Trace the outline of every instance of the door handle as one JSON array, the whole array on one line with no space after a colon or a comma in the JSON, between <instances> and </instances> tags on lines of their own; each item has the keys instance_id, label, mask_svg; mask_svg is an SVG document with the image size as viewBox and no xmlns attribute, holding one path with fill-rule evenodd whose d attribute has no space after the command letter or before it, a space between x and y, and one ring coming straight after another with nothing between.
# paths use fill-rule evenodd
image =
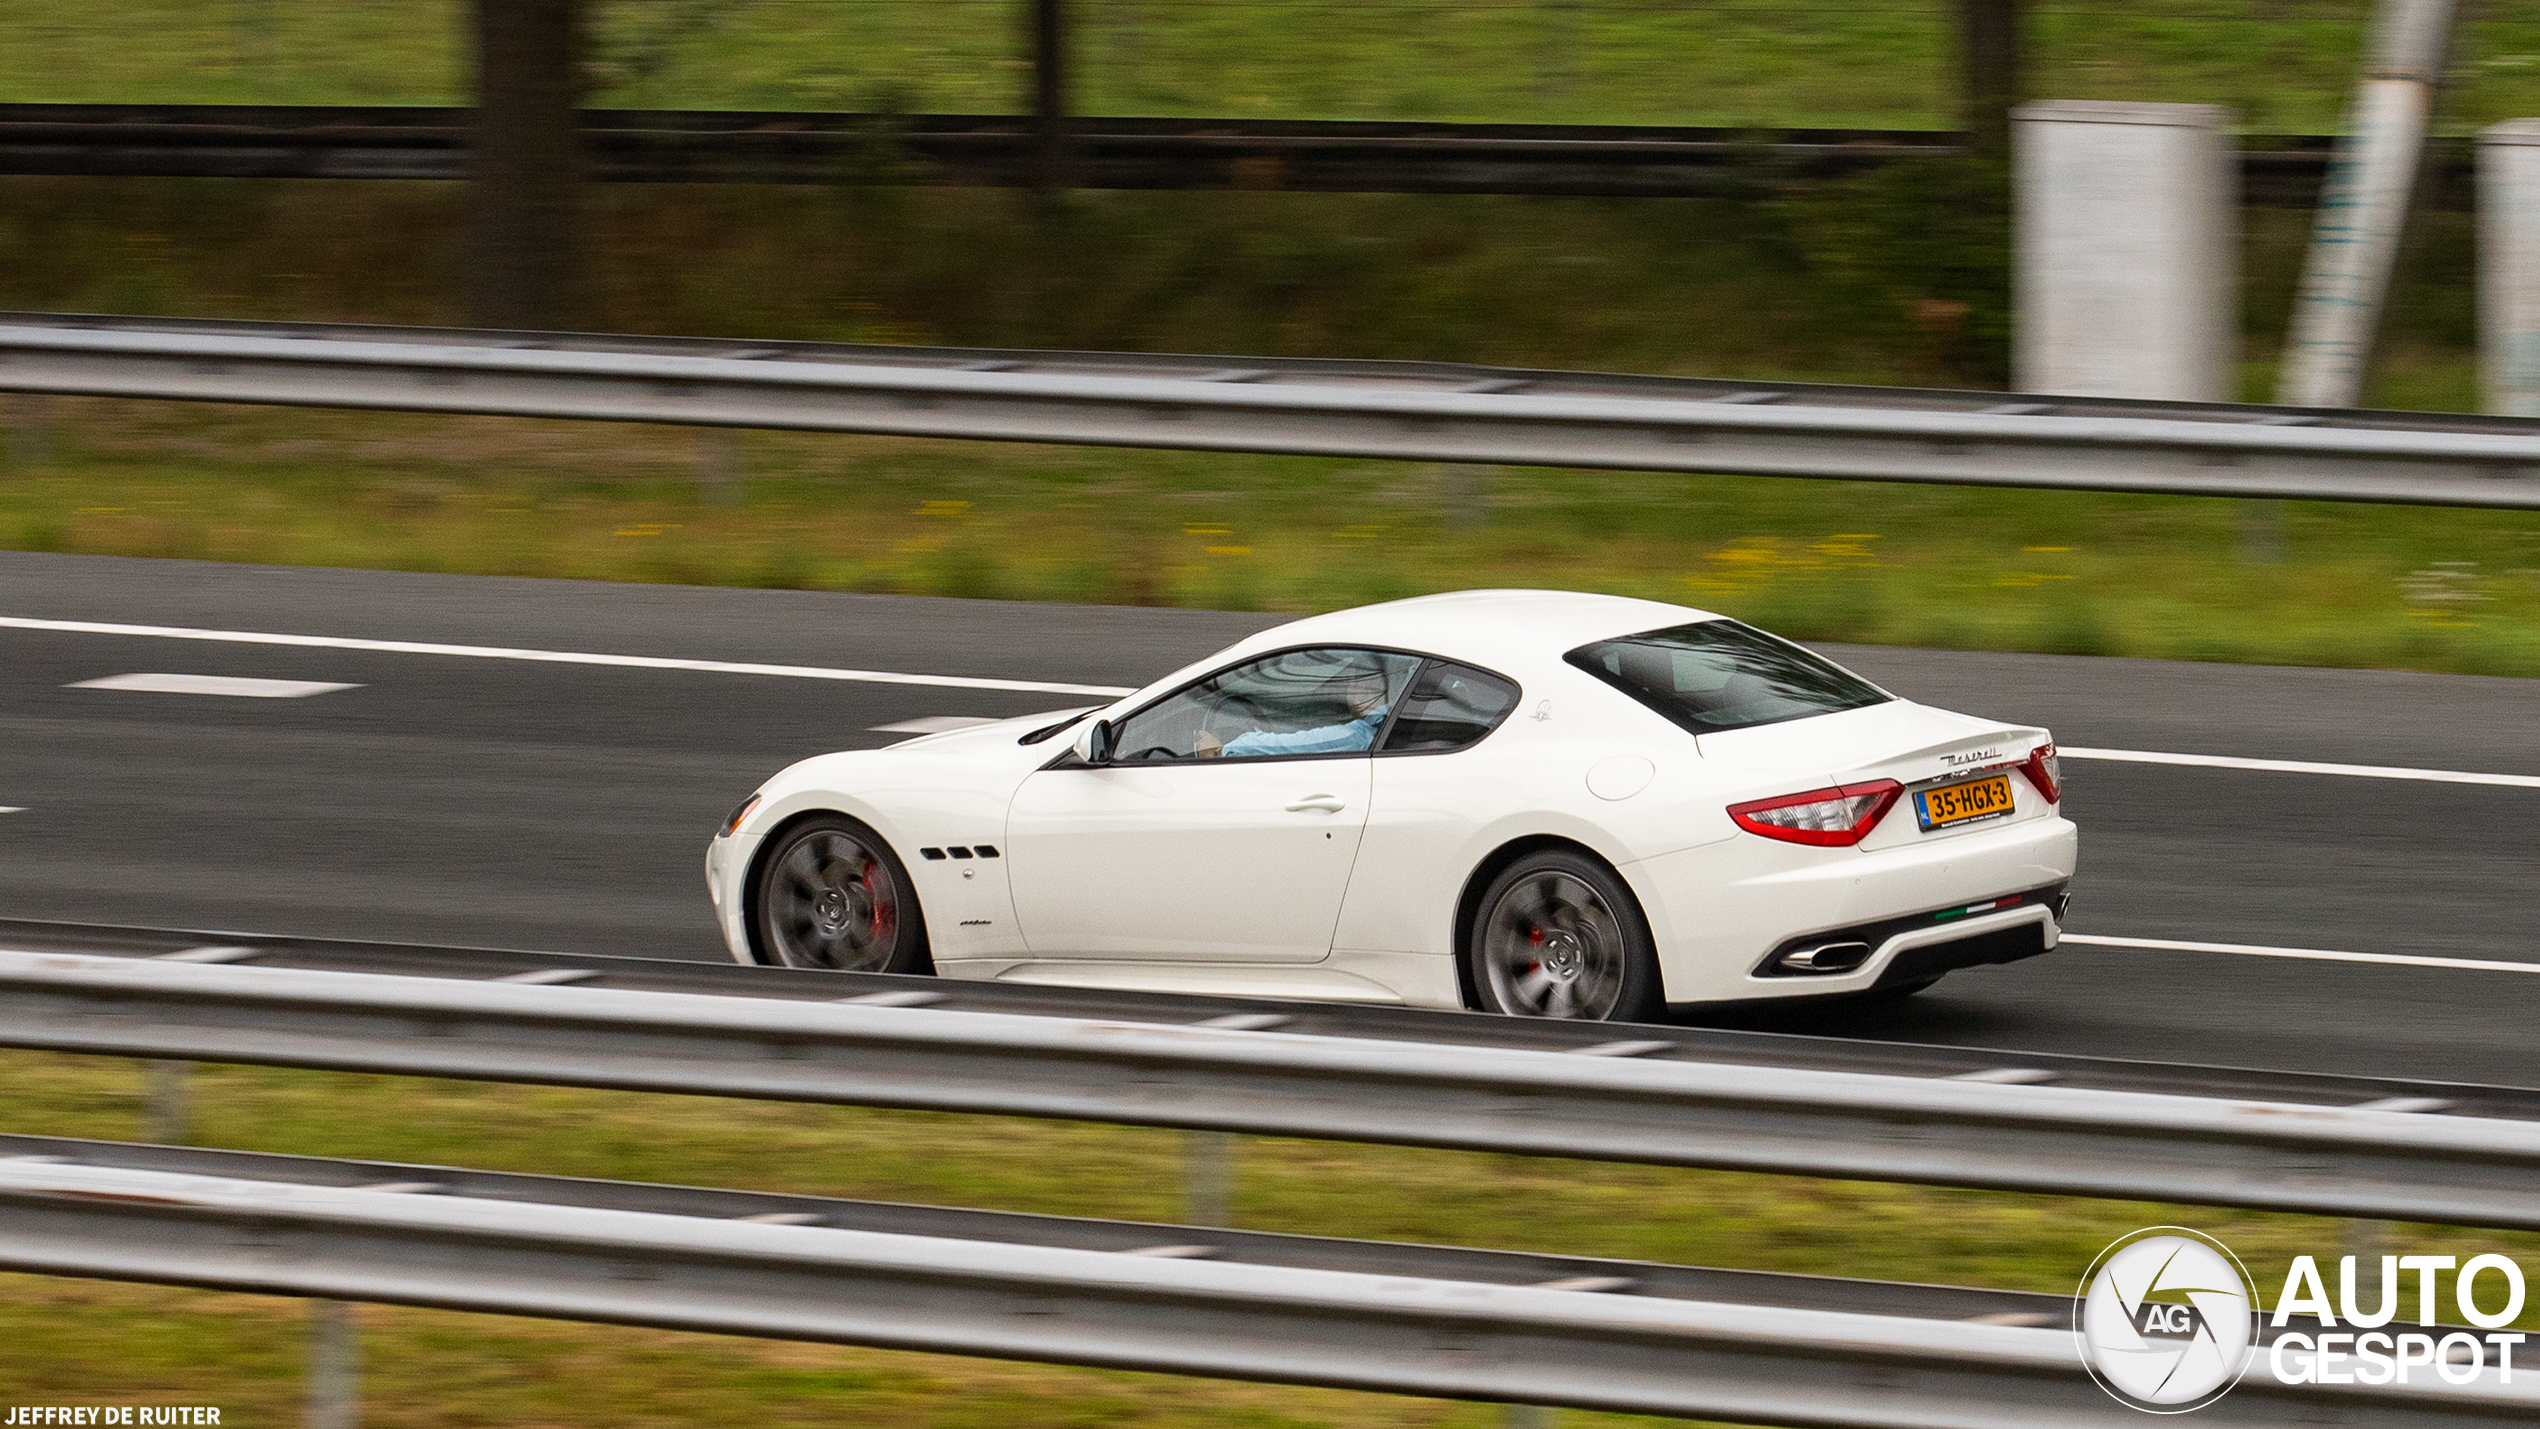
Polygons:
<instances>
[{"instance_id":1,"label":"door handle","mask_svg":"<svg viewBox=\"0 0 2540 1429\"><path fill-rule=\"evenodd\" d=\"M1338 813L1346 809L1345 801L1331 794L1312 794L1286 805L1286 812L1307 812Z\"/></svg>"}]
</instances>

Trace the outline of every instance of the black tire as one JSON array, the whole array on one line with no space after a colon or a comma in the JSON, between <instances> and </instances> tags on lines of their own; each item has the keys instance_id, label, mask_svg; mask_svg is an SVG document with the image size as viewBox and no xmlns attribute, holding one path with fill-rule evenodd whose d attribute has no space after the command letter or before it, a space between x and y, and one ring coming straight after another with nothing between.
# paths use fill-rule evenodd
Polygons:
<instances>
[{"instance_id":1,"label":"black tire","mask_svg":"<svg viewBox=\"0 0 2540 1429\"><path fill-rule=\"evenodd\" d=\"M904 864L870 826L842 815L822 815L787 826L771 840L751 878L748 908L753 945L760 962L783 966L860 972L933 973L923 915Z\"/></svg>"},{"instance_id":2,"label":"black tire","mask_svg":"<svg viewBox=\"0 0 2540 1429\"><path fill-rule=\"evenodd\" d=\"M1484 892L1465 943L1467 968L1480 1010L1511 1015L1599 1021L1649 1021L1661 1015L1664 1005L1653 940L1635 898L1609 867L1580 853L1554 849L1523 855L1501 872Z\"/></svg>"}]
</instances>

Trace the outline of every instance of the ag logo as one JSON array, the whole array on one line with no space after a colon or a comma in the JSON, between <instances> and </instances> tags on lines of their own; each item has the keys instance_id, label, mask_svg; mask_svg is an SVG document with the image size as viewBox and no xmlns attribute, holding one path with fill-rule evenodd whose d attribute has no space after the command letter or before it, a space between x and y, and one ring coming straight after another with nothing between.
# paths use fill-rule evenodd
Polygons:
<instances>
[{"instance_id":1,"label":"ag logo","mask_svg":"<svg viewBox=\"0 0 2540 1429\"><path fill-rule=\"evenodd\" d=\"M2251 1360L2252 1297L2246 1271L2227 1248L2200 1233L2173 1226L2135 1232L2104 1250L2082 1281L2076 1333L2083 1359L2098 1384L2121 1403L2152 1413L2181 1413L2208 1405L2235 1385Z\"/></svg>"}]
</instances>

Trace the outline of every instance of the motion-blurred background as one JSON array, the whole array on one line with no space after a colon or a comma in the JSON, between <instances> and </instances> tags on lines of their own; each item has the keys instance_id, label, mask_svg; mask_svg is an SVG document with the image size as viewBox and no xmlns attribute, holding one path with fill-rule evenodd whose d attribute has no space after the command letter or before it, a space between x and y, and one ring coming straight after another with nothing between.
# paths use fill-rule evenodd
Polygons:
<instances>
[{"instance_id":1,"label":"motion-blurred background","mask_svg":"<svg viewBox=\"0 0 2540 1429\"><path fill-rule=\"evenodd\" d=\"M2373 50L2367 0L1375 0L1354 4L1237 0L528 0L510 5L121 0L74 8L12 0L0 17L0 307L307 320L517 326L904 343L1413 358L1752 378L2003 387L2015 379L2009 110L2024 100L2220 105L2241 199L2224 231L2229 352L2216 396L2272 399L2332 143ZM2516 515L2290 505L2251 521L2222 503L2107 496L1939 491L940 444L12 399L0 507L0 546L298 563L1268 609L1312 609L1463 583L1561 583L1695 600L1821 639L2540 673L2540 538ZM2540 13L2500 0L2466 0L2442 29L2429 137L2355 400L2400 409L2478 408L2474 132L2540 110Z\"/></svg>"}]
</instances>

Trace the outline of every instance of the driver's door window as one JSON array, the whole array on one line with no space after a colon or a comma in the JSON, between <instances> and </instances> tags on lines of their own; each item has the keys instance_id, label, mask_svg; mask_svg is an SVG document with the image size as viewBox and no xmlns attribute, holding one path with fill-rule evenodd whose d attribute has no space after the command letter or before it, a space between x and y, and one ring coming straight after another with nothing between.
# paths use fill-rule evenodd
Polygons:
<instances>
[{"instance_id":1,"label":"driver's door window","mask_svg":"<svg viewBox=\"0 0 2540 1429\"><path fill-rule=\"evenodd\" d=\"M1349 648L1321 648L1285 652L1211 676L1126 719L1115 736L1116 762L1143 763L1367 753L1421 662L1416 656Z\"/></svg>"}]
</instances>

